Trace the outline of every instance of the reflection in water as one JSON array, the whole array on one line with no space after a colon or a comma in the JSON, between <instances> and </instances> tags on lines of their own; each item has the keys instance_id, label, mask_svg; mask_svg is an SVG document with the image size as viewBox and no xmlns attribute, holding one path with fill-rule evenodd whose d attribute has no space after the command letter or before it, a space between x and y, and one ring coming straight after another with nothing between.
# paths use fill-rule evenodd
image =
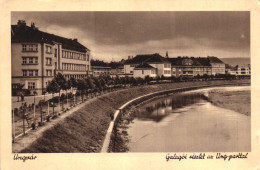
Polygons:
<instances>
[{"instance_id":1,"label":"reflection in water","mask_svg":"<svg viewBox=\"0 0 260 170\"><path fill-rule=\"evenodd\" d=\"M217 107L203 99L204 94L215 89L212 88L208 89L198 90L176 94L153 100L143 105L138 108L133 122L128 129L128 133L130 137L129 150L131 152L246 152L250 151L251 145L251 130L250 117L233 111ZM238 90L240 88L228 87L221 90ZM218 87L218 91L222 89Z\"/></svg>"},{"instance_id":2,"label":"reflection in water","mask_svg":"<svg viewBox=\"0 0 260 170\"><path fill-rule=\"evenodd\" d=\"M177 108L181 108L181 107L190 105L196 103L197 103L203 98L203 94L199 93L192 93L190 94L176 94L166 98L157 99L149 102L150 103L147 103L141 107L135 112L134 117L135 117L141 120L152 120L156 122L160 122L163 118L167 116L171 113L174 113L171 111Z\"/></svg>"}]
</instances>

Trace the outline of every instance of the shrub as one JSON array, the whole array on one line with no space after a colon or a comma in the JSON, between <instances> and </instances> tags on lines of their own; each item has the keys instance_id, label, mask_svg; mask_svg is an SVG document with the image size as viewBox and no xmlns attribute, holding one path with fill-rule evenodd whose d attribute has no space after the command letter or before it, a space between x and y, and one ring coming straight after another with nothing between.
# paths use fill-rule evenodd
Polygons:
<instances>
[{"instance_id":1,"label":"shrub","mask_svg":"<svg viewBox=\"0 0 260 170\"><path fill-rule=\"evenodd\" d=\"M53 97L53 98L49 100L49 102L58 103L59 101L59 96L57 96Z\"/></svg>"}]
</instances>

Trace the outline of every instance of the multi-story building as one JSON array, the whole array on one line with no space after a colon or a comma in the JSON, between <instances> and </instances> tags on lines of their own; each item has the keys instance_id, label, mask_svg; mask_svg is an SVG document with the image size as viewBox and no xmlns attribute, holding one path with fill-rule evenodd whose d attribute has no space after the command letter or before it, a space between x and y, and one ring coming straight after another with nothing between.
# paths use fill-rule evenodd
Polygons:
<instances>
[{"instance_id":1,"label":"multi-story building","mask_svg":"<svg viewBox=\"0 0 260 170\"><path fill-rule=\"evenodd\" d=\"M12 71L12 85L14 86L17 84L24 84L24 89L28 89L32 91L35 91L39 94L41 94L48 84L49 80L50 82L58 72L62 73L68 80L71 77L78 78L82 78L87 76L90 72L90 50L78 42L77 39L70 39L59 36L41 31L32 23L31 27L27 26L25 21L18 20L17 25L11 25L11 49Z\"/></svg>"},{"instance_id":2,"label":"multi-story building","mask_svg":"<svg viewBox=\"0 0 260 170\"><path fill-rule=\"evenodd\" d=\"M209 61L212 68L212 75L221 74L225 74L225 63L220 60L219 58L212 56L208 56L207 58Z\"/></svg>"},{"instance_id":3,"label":"multi-story building","mask_svg":"<svg viewBox=\"0 0 260 170\"><path fill-rule=\"evenodd\" d=\"M131 59L127 60L124 64L124 73L127 74L133 74L134 77L144 77L148 75L152 77L157 76L161 76L170 77L171 75L171 64L168 60L157 53L153 54L141 55L138 55ZM151 71L147 71L148 68ZM148 66L149 64L149 68Z\"/></svg>"},{"instance_id":4,"label":"multi-story building","mask_svg":"<svg viewBox=\"0 0 260 170\"><path fill-rule=\"evenodd\" d=\"M193 77L199 75L201 76L206 74L207 75L225 74L225 65L221 60L216 57L200 57L194 58L196 57L192 57L184 56L186 57L168 58L168 59L171 63L172 71L172 75L176 77L182 76L189 77Z\"/></svg>"},{"instance_id":5,"label":"multi-story building","mask_svg":"<svg viewBox=\"0 0 260 170\"><path fill-rule=\"evenodd\" d=\"M111 67L107 66L91 66L94 78L95 77L96 77L104 75L110 75L111 73Z\"/></svg>"},{"instance_id":6,"label":"multi-story building","mask_svg":"<svg viewBox=\"0 0 260 170\"><path fill-rule=\"evenodd\" d=\"M246 65L238 66L238 65L234 67L231 74L233 73L233 75L235 75L242 76L240 75L250 76L251 74L251 68L249 63L248 65Z\"/></svg>"},{"instance_id":7,"label":"multi-story building","mask_svg":"<svg viewBox=\"0 0 260 170\"><path fill-rule=\"evenodd\" d=\"M203 74L211 75L211 68L210 64L206 59L202 58L198 58L190 57L192 58L186 57L179 57L175 58L168 58L169 61L171 61L172 73L173 76L177 77L182 76L189 77L193 77L199 75L205 75Z\"/></svg>"}]
</instances>

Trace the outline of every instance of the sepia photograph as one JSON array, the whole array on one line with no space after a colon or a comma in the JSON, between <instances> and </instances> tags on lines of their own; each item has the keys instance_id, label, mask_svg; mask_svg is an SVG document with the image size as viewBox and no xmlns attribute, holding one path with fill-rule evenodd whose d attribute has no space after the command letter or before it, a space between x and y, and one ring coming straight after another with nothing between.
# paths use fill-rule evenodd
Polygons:
<instances>
[{"instance_id":1,"label":"sepia photograph","mask_svg":"<svg viewBox=\"0 0 260 170\"><path fill-rule=\"evenodd\" d=\"M202 152L251 152L251 71L250 34L250 11L69 11L11 11L10 31L11 62L11 105L10 116L12 121L10 129L12 138L9 142L12 146L12 153L111 153Z\"/></svg>"}]
</instances>

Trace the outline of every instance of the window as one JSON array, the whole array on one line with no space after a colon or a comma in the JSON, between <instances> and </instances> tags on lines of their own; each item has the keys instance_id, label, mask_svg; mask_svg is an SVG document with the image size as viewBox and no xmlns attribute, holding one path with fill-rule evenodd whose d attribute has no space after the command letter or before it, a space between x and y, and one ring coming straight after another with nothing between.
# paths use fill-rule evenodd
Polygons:
<instances>
[{"instance_id":1,"label":"window","mask_svg":"<svg viewBox=\"0 0 260 170\"><path fill-rule=\"evenodd\" d=\"M171 74L171 71L169 70L164 70L164 74Z\"/></svg>"},{"instance_id":2,"label":"window","mask_svg":"<svg viewBox=\"0 0 260 170\"><path fill-rule=\"evenodd\" d=\"M46 65L52 65L52 59L50 58L46 58Z\"/></svg>"},{"instance_id":3,"label":"window","mask_svg":"<svg viewBox=\"0 0 260 170\"><path fill-rule=\"evenodd\" d=\"M38 64L38 57L22 57L22 64Z\"/></svg>"},{"instance_id":4,"label":"window","mask_svg":"<svg viewBox=\"0 0 260 170\"><path fill-rule=\"evenodd\" d=\"M46 53L51 53L51 46L46 46Z\"/></svg>"},{"instance_id":5,"label":"window","mask_svg":"<svg viewBox=\"0 0 260 170\"><path fill-rule=\"evenodd\" d=\"M38 51L38 45L37 44L35 45L34 46L33 50L36 51Z\"/></svg>"},{"instance_id":6,"label":"window","mask_svg":"<svg viewBox=\"0 0 260 170\"><path fill-rule=\"evenodd\" d=\"M29 51L33 51L33 45L30 44L29 47Z\"/></svg>"},{"instance_id":7,"label":"window","mask_svg":"<svg viewBox=\"0 0 260 170\"><path fill-rule=\"evenodd\" d=\"M33 76L33 70L29 70L29 76Z\"/></svg>"},{"instance_id":8,"label":"window","mask_svg":"<svg viewBox=\"0 0 260 170\"><path fill-rule=\"evenodd\" d=\"M144 70L142 70L142 74L144 74Z\"/></svg>"},{"instance_id":9,"label":"window","mask_svg":"<svg viewBox=\"0 0 260 170\"><path fill-rule=\"evenodd\" d=\"M89 61L89 54L87 54L87 61Z\"/></svg>"},{"instance_id":10,"label":"window","mask_svg":"<svg viewBox=\"0 0 260 170\"><path fill-rule=\"evenodd\" d=\"M22 47L22 51L27 51L27 45L23 44Z\"/></svg>"},{"instance_id":11,"label":"window","mask_svg":"<svg viewBox=\"0 0 260 170\"><path fill-rule=\"evenodd\" d=\"M36 85L36 83L34 82L28 82L28 89L35 89Z\"/></svg>"},{"instance_id":12,"label":"window","mask_svg":"<svg viewBox=\"0 0 260 170\"><path fill-rule=\"evenodd\" d=\"M52 76L52 70L46 70L46 76Z\"/></svg>"},{"instance_id":13,"label":"window","mask_svg":"<svg viewBox=\"0 0 260 170\"><path fill-rule=\"evenodd\" d=\"M23 70L23 76L27 76L27 70Z\"/></svg>"},{"instance_id":14,"label":"window","mask_svg":"<svg viewBox=\"0 0 260 170\"><path fill-rule=\"evenodd\" d=\"M57 57L57 49L55 49L54 57Z\"/></svg>"},{"instance_id":15,"label":"window","mask_svg":"<svg viewBox=\"0 0 260 170\"><path fill-rule=\"evenodd\" d=\"M29 57L29 63L32 64L33 62L33 57Z\"/></svg>"},{"instance_id":16,"label":"window","mask_svg":"<svg viewBox=\"0 0 260 170\"><path fill-rule=\"evenodd\" d=\"M23 76L28 76L33 77L34 76L38 76L38 70L22 70L23 74Z\"/></svg>"},{"instance_id":17,"label":"window","mask_svg":"<svg viewBox=\"0 0 260 170\"><path fill-rule=\"evenodd\" d=\"M21 58L23 59L23 64L26 64L27 62L27 58L25 57Z\"/></svg>"},{"instance_id":18,"label":"window","mask_svg":"<svg viewBox=\"0 0 260 170\"><path fill-rule=\"evenodd\" d=\"M171 64L164 64L164 68L171 68Z\"/></svg>"},{"instance_id":19,"label":"window","mask_svg":"<svg viewBox=\"0 0 260 170\"><path fill-rule=\"evenodd\" d=\"M151 72L151 74L156 74L154 69L152 69Z\"/></svg>"},{"instance_id":20,"label":"window","mask_svg":"<svg viewBox=\"0 0 260 170\"><path fill-rule=\"evenodd\" d=\"M22 44L22 51L25 52L37 52L38 50L38 45L36 44Z\"/></svg>"}]
</instances>

